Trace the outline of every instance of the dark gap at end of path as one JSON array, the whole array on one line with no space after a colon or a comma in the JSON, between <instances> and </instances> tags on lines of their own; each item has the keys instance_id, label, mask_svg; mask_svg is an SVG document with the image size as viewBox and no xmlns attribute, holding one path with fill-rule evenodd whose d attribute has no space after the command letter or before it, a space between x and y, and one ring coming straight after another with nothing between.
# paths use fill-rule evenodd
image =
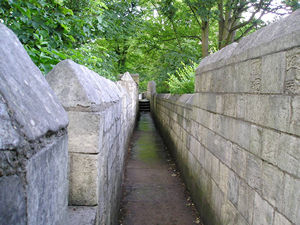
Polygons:
<instances>
[{"instance_id":1,"label":"dark gap at end of path","mask_svg":"<svg viewBox=\"0 0 300 225\"><path fill-rule=\"evenodd\" d=\"M123 191L119 219L119 225L192 225L196 224L201 225L202 223L187 191L176 167L175 163L168 152L156 128L149 112L145 113L141 113L137 126L132 137L127 160L125 172L125 178L123 184Z\"/></svg>"}]
</instances>

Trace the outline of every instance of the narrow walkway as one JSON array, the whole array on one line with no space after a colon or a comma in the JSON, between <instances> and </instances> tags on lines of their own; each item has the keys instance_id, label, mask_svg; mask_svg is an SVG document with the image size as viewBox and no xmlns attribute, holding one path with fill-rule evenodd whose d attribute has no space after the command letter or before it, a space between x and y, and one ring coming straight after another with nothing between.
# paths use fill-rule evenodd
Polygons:
<instances>
[{"instance_id":1,"label":"narrow walkway","mask_svg":"<svg viewBox=\"0 0 300 225\"><path fill-rule=\"evenodd\" d=\"M150 113L141 113L140 119L137 128L134 133L131 147L126 168L125 182L123 188L123 197L121 205L121 209L120 224L125 225L186 225L201 224L196 215L193 205L185 192L185 188L176 171L175 166L166 150L161 138L156 130L153 122Z\"/></svg>"}]
</instances>

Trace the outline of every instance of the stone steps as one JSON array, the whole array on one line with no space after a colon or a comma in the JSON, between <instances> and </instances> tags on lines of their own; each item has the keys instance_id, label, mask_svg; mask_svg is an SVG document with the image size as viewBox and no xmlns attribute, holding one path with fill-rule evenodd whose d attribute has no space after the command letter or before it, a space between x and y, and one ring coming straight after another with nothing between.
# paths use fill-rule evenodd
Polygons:
<instances>
[{"instance_id":1,"label":"stone steps","mask_svg":"<svg viewBox=\"0 0 300 225\"><path fill-rule=\"evenodd\" d=\"M146 99L140 99L139 102L139 111L142 112L150 112L150 101Z\"/></svg>"}]
</instances>

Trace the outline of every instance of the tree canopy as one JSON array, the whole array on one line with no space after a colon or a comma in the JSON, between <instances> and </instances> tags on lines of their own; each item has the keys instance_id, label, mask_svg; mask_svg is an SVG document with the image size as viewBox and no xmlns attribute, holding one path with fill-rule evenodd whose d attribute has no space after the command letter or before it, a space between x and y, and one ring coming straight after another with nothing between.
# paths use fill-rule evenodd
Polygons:
<instances>
[{"instance_id":1,"label":"tree canopy","mask_svg":"<svg viewBox=\"0 0 300 225\"><path fill-rule=\"evenodd\" d=\"M26 0L0 0L0 22L4 23L15 32L38 67L46 74L61 60L69 58L92 69L101 75L115 80L119 74L127 71L140 74L140 89L145 90L148 80L156 80L158 91L163 92L175 90L180 85L190 92L192 83L192 70L200 61L204 57L216 51L269 23L263 17L271 13L279 17L288 14L300 7L298 0L125 0Z\"/></svg>"}]
</instances>

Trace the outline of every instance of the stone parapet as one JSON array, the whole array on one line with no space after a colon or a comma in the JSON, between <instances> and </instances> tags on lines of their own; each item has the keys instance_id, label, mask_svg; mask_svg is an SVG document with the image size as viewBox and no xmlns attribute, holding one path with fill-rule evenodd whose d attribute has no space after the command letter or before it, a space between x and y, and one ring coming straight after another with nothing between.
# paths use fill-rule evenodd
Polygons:
<instances>
[{"instance_id":1,"label":"stone parapet","mask_svg":"<svg viewBox=\"0 0 300 225\"><path fill-rule=\"evenodd\" d=\"M55 66L53 70L49 72L46 78L68 113L70 121L69 130L69 166L70 170L69 179L70 183L69 188L69 205L76 206L87 206L92 207L96 206L96 224L115 224L118 213L118 208L121 191L121 185L123 174L125 154L131 133L133 130L137 113L138 90L137 85L132 78L129 73L125 73L117 83L115 83L102 77L89 69L70 60L64 60Z\"/></svg>"},{"instance_id":2,"label":"stone parapet","mask_svg":"<svg viewBox=\"0 0 300 225\"><path fill-rule=\"evenodd\" d=\"M163 135L168 142L184 175L185 180L205 224L248 225L300 225L300 116L300 102L299 98L300 90L300 9L288 17L266 27L206 58L202 61L196 72L196 94L179 96L155 94L151 97L152 112Z\"/></svg>"},{"instance_id":3,"label":"stone parapet","mask_svg":"<svg viewBox=\"0 0 300 225\"><path fill-rule=\"evenodd\" d=\"M244 38L238 43L234 43L203 59L196 71L195 86L196 92L231 93L260 94L281 94L292 95L300 93L300 84L297 76L298 72L300 34L299 22L300 18L300 10L298 10L290 16L268 26Z\"/></svg>"},{"instance_id":4,"label":"stone parapet","mask_svg":"<svg viewBox=\"0 0 300 225\"><path fill-rule=\"evenodd\" d=\"M67 115L57 98L40 71L33 63L20 42L11 30L0 23L0 191L0 224L16 224L20 225L27 224L33 225L48 224L67 224L67 200L68 190L67 167L68 163L67 148L67 130L68 120Z\"/></svg>"}]
</instances>

